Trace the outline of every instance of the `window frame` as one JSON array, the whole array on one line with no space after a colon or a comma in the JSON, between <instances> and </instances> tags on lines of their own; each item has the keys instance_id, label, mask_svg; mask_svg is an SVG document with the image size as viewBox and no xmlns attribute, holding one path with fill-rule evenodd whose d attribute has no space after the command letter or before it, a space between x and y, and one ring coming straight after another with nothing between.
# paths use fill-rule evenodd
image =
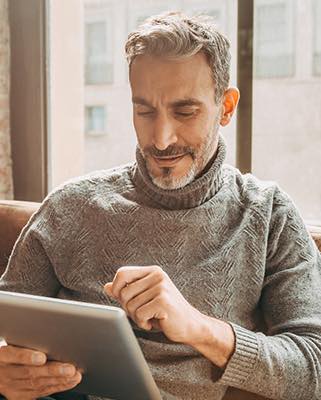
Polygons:
<instances>
[{"instance_id":1,"label":"window frame","mask_svg":"<svg viewBox=\"0 0 321 400\"><path fill-rule=\"evenodd\" d=\"M47 72L46 62L47 40L46 27L47 1L35 0L22 1L18 0L9 0L9 15L11 58L10 83L10 110L11 142L13 166L14 198L18 200L41 201L46 196L48 189L48 160L47 143L48 139L47 120Z\"/></svg>"}]
</instances>

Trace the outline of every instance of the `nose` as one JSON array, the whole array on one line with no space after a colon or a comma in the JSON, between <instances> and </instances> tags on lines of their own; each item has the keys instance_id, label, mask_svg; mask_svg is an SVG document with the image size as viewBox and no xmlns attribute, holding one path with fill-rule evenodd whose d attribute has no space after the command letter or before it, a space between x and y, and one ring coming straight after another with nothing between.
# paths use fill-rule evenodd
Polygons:
<instances>
[{"instance_id":1,"label":"nose","mask_svg":"<svg viewBox=\"0 0 321 400\"><path fill-rule=\"evenodd\" d=\"M153 135L153 143L156 148L160 150L164 150L171 145L177 143L177 137L175 131L175 125L169 118L165 116L160 115L154 120Z\"/></svg>"}]
</instances>

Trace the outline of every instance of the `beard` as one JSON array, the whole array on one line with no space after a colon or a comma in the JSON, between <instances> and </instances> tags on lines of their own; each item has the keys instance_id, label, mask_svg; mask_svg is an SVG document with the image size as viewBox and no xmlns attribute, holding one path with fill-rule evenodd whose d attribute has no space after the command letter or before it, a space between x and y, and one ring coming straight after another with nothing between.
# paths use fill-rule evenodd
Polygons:
<instances>
[{"instance_id":1,"label":"beard","mask_svg":"<svg viewBox=\"0 0 321 400\"><path fill-rule=\"evenodd\" d=\"M170 190L179 189L185 187L202 174L211 160L217 147L219 123L219 118L217 118L212 129L208 133L207 135L198 147L182 146L171 145L162 152L153 146L147 147L142 151L143 157L145 158L147 171L153 183L158 187L165 190ZM147 156L162 157L180 155L182 154L189 155L192 159L192 163L186 171L184 175L177 177L174 174L174 168L170 167L161 167L161 175L155 176Z\"/></svg>"}]
</instances>

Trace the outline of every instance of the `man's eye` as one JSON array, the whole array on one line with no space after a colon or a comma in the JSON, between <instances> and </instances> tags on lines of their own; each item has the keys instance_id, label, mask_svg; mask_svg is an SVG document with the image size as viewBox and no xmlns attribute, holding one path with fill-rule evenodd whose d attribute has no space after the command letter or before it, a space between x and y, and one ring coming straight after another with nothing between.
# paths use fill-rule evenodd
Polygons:
<instances>
[{"instance_id":1,"label":"man's eye","mask_svg":"<svg viewBox=\"0 0 321 400\"><path fill-rule=\"evenodd\" d=\"M195 113L193 112L176 112L176 115L184 117L188 117L193 115Z\"/></svg>"},{"instance_id":2,"label":"man's eye","mask_svg":"<svg viewBox=\"0 0 321 400\"><path fill-rule=\"evenodd\" d=\"M154 112L152 111L146 111L142 112L137 112L137 115L142 116L150 116L154 114Z\"/></svg>"}]
</instances>

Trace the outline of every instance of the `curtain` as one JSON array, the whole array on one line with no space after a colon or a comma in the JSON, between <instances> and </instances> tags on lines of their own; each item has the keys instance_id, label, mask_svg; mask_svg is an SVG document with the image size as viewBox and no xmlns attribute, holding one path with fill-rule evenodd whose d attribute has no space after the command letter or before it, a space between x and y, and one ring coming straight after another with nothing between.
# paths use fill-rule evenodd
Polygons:
<instances>
[{"instance_id":1,"label":"curtain","mask_svg":"<svg viewBox=\"0 0 321 400\"><path fill-rule=\"evenodd\" d=\"M0 0L0 199L13 199L12 165L11 152L10 132L9 99L10 82L9 78L10 68L10 58L9 35L8 6L8 0Z\"/></svg>"}]
</instances>

